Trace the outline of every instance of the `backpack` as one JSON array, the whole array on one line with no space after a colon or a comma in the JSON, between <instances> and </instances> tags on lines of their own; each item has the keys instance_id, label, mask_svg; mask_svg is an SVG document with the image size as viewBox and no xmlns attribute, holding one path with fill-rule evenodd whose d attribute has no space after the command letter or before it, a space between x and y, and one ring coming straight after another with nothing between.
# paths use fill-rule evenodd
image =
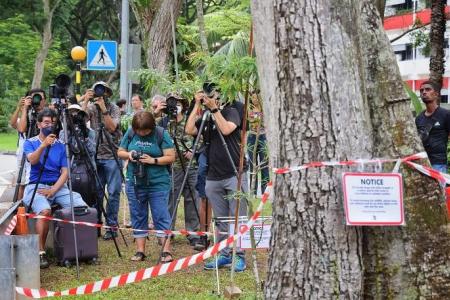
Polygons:
<instances>
[{"instance_id":1,"label":"backpack","mask_svg":"<svg viewBox=\"0 0 450 300\"><path fill-rule=\"evenodd\" d=\"M163 127L159 126L155 126L156 135L156 139L159 149L160 147L161 153L163 153L162 145L164 132L165 130ZM128 129L130 130L128 136L128 144L130 144L135 135L136 134L132 128ZM170 163L167 167L169 171L169 173L171 172Z\"/></svg>"}]
</instances>

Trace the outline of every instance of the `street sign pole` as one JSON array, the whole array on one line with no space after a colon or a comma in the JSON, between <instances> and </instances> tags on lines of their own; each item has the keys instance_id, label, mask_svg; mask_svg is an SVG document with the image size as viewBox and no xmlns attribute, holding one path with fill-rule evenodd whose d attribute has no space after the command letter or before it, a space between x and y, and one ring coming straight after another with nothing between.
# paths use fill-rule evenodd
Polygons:
<instances>
[{"instance_id":1,"label":"street sign pole","mask_svg":"<svg viewBox=\"0 0 450 300\"><path fill-rule=\"evenodd\" d=\"M121 59L120 64L121 62L120 69L120 99L127 99L127 106L130 100L128 96L128 56L129 28L129 0L122 0L122 7L121 30Z\"/></svg>"}]
</instances>

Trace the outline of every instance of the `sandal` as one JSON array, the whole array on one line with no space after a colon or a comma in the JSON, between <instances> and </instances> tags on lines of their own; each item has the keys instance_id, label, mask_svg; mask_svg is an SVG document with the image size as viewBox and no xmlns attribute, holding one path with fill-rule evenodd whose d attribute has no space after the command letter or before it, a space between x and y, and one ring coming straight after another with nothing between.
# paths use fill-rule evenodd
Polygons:
<instances>
[{"instance_id":1,"label":"sandal","mask_svg":"<svg viewBox=\"0 0 450 300\"><path fill-rule=\"evenodd\" d=\"M135 255L131 257L131 261L144 261L146 257L146 255L142 252L137 251Z\"/></svg>"},{"instance_id":2,"label":"sandal","mask_svg":"<svg viewBox=\"0 0 450 300\"><path fill-rule=\"evenodd\" d=\"M160 259L160 263L169 263L173 261L174 260L172 254L169 252L162 252ZM165 258L170 257L170 259L167 259Z\"/></svg>"}]
</instances>

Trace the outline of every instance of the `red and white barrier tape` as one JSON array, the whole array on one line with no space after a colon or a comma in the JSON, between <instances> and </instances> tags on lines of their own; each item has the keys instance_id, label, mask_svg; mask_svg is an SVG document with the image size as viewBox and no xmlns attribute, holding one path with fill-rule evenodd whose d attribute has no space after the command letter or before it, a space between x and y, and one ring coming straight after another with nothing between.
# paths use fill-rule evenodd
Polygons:
<instances>
[{"instance_id":1,"label":"red and white barrier tape","mask_svg":"<svg viewBox=\"0 0 450 300\"><path fill-rule=\"evenodd\" d=\"M396 162L398 159L359 159L357 160L339 161L317 162L311 162L303 165L291 167L281 168L273 168L272 171L276 174L284 174L292 172L306 169L315 167L336 166L346 166L366 164L374 164L392 162ZM427 158L426 152L422 152L415 154L401 159L401 162L405 162L420 159Z\"/></svg>"},{"instance_id":2,"label":"red and white barrier tape","mask_svg":"<svg viewBox=\"0 0 450 300\"><path fill-rule=\"evenodd\" d=\"M33 289L20 287L16 287L16 292L21 295L34 298L38 298L73 295L85 295L136 282L163 275L177 271L199 263L215 255L220 251L233 243L234 240L239 238L251 228L260 215L263 207L267 201L272 188L272 183L269 182L258 207L254 214L249 220L246 225L241 226L238 234L231 236L228 238L200 253L168 263L156 265L156 266L109 278L77 287L62 291L55 292L42 289Z\"/></svg>"},{"instance_id":3,"label":"red and white barrier tape","mask_svg":"<svg viewBox=\"0 0 450 300\"><path fill-rule=\"evenodd\" d=\"M4 235L11 235L12 231L15 229L17 222L17 215L14 215L9 224L4 233Z\"/></svg>"},{"instance_id":4,"label":"red and white barrier tape","mask_svg":"<svg viewBox=\"0 0 450 300\"><path fill-rule=\"evenodd\" d=\"M92 227L109 229L118 230L135 231L152 233L156 234L173 235L194 235L198 236L209 235L213 234L209 232L202 232L190 231L182 229L176 231L168 230L150 230L152 229L145 230L141 229L125 228L113 226L109 226L95 223L79 221L73 221L65 219L61 219L52 217L33 214L29 213L25 214L18 214L26 216L30 218L40 219L44 219L49 221L53 221L72 224L81 225Z\"/></svg>"},{"instance_id":5,"label":"red and white barrier tape","mask_svg":"<svg viewBox=\"0 0 450 300\"><path fill-rule=\"evenodd\" d=\"M439 181L439 182L442 186L449 185L450 185L450 175L448 174L442 173L436 170L429 167L424 166L408 161L407 160L406 164L412 168L417 170L423 174L433 178Z\"/></svg>"}]
</instances>

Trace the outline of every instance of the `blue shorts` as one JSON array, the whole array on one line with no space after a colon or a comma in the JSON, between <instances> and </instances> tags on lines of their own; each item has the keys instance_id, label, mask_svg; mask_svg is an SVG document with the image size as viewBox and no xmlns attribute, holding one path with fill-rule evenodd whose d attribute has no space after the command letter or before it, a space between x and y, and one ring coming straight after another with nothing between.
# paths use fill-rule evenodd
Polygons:
<instances>
[{"instance_id":1,"label":"blue shorts","mask_svg":"<svg viewBox=\"0 0 450 300\"><path fill-rule=\"evenodd\" d=\"M70 207L70 197L69 190L66 184L64 184L53 197L48 199L44 196L36 192L32 205L32 211L37 214L39 214L44 210L50 210L53 204L57 204L64 208ZM31 200L35 186L35 184L30 184L25 187L23 202L28 208ZM81 206L88 206L83 200L80 194L76 192L73 192L73 201L74 207ZM39 184L38 189L49 189L52 187L44 184Z\"/></svg>"}]
</instances>

